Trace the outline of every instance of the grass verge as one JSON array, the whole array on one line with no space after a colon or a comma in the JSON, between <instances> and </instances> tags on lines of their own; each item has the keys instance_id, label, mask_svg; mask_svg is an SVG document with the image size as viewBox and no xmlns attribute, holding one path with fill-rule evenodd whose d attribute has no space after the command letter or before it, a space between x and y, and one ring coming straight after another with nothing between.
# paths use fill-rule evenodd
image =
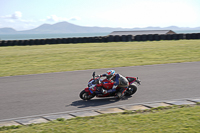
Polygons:
<instances>
[{"instance_id":1,"label":"grass verge","mask_svg":"<svg viewBox=\"0 0 200 133\"><path fill-rule=\"evenodd\" d=\"M4 47L0 47L0 77L7 76L22 75L33 74L46 73L68 71L81 70L92 69L107 68L116 67L133 66L142 65L163 64L170 63L187 62L200 61L200 40L179 40L175 41L158 41L136 42L124 42L102 43L69 44L46 45L32 46L20 46Z\"/></svg>"},{"instance_id":2,"label":"grass verge","mask_svg":"<svg viewBox=\"0 0 200 133\"><path fill-rule=\"evenodd\" d=\"M183 105L181 106L159 107L148 110L135 112L127 111L123 113L113 114L106 114L93 117L79 117L67 120L61 119L54 121L46 123L26 126L19 127L16 129L7 129L9 130L2 129L2 132L7 133L33 133L37 132L44 133L81 133L85 132L90 133L100 132L105 133L139 133L137 132L144 133L142 132L149 133L155 132L157 133L161 132L172 133L196 133L200 132L200 127L199 129L200 121L200 106L197 105L195 106Z\"/></svg>"}]
</instances>

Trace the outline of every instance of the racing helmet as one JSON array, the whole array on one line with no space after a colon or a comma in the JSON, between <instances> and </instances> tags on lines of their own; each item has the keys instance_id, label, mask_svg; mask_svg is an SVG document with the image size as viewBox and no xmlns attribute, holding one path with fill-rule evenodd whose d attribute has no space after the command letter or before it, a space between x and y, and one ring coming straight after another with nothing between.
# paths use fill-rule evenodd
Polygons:
<instances>
[{"instance_id":1,"label":"racing helmet","mask_svg":"<svg viewBox=\"0 0 200 133\"><path fill-rule=\"evenodd\" d=\"M106 73L107 79L109 79L109 80L113 78L115 75L115 70L108 70Z\"/></svg>"}]
</instances>

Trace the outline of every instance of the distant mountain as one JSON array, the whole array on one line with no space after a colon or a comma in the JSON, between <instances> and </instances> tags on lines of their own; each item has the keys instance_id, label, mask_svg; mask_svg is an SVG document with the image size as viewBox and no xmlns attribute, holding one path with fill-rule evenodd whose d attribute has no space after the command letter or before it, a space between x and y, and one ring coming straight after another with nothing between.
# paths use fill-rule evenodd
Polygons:
<instances>
[{"instance_id":1,"label":"distant mountain","mask_svg":"<svg viewBox=\"0 0 200 133\"><path fill-rule=\"evenodd\" d=\"M0 34L16 34L17 32L17 31L11 28L0 28Z\"/></svg>"},{"instance_id":2,"label":"distant mountain","mask_svg":"<svg viewBox=\"0 0 200 133\"><path fill-rule=\"evenodd\" d=\"M75 25L67 22L58 22L60 23L52 24L53 25L48 24L44 24L36 28L31 30L21 31L20 32L20 33L31 34L29 33L34 34L39 34L56 33L90 33L107 32L112 32L114 30L122 30L122 28L112 28L96 27L88 27Z\"/></svg>"},{"instance_id":3,"label":"distant mountain","mask_svg":"<svg viewBox=\"0 0 200 133\"><path fill-rule=\"evenodd\" d=\"M42 34L59 33L97 33L119 31L123 31L140 30L177 30L200 30L200 27L193 28L185 27L181 27L171 26L162 28L160 27L155 27L137 28L119 28L101 27L94 27L80 26L66 22L64 21L65 22L61 22L54 24L44 24L36 28L30 30L18 31L15 30L11 28L0 28L0 34Z\"/></svg>"}]
</instances>

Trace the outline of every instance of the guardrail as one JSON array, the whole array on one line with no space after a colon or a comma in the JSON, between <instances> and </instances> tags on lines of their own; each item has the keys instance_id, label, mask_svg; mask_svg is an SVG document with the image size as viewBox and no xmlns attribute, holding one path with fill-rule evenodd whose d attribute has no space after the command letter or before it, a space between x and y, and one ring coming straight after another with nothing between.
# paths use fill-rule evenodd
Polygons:
<instances>
[{"instance_id":1,"label":"guardrail","mask_svg":"<svg viewBox=\"0 0 200 133\"><path fill-rule=\"evenodd\" d=\"M130 35L126 35L118 36L120 35L112 36L113 35L107 36L88 37L83 37L65 38L59 38L43 39L39 39L21 40L0 40L0 46L21 46L32 45L36 45L55 44L62 44L81 43L92 43L111 42L119 42L138 41L154 41L167 40L171 40L190 39L200 39L200 33L192 33L188 34L159 34L161 35L156 34L138 35L134 36Z\"/></svg>"}]
</instances>

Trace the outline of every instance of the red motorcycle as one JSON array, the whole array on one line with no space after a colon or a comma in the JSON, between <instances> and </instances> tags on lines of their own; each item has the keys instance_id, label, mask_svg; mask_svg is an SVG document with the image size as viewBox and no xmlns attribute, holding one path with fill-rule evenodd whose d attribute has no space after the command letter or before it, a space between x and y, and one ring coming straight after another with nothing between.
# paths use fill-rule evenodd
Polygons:
<instances>
[{"instance_id":1,"label":"red motorcycle","mask_svg":"<svg viewBox=\"0 0 200 133\"><path fill-rule=\"evenodd\" d=\"M93 77L88 83L88 87L84 89L84 90L80 92L80 95L79 95L81 99L85 100L89 100L96 96L97 97L107 97L116 96L117 92L121 91L120 90L120 89L121 88L117 87L115 92L105 94L104 95L101 91L102 88L107 90L112 89L114 83L110 80L109 80L106 78L102 80L100 76L99 75L95 76L95 72L93 72ZM141 82L138 78L137 76L137 78L133 77L126 77L129 83L128 89L124 92L124 96L130 96L134 94L137 90L137 85L140 85L140 81Z\"/></svg>"}]
</instances>

